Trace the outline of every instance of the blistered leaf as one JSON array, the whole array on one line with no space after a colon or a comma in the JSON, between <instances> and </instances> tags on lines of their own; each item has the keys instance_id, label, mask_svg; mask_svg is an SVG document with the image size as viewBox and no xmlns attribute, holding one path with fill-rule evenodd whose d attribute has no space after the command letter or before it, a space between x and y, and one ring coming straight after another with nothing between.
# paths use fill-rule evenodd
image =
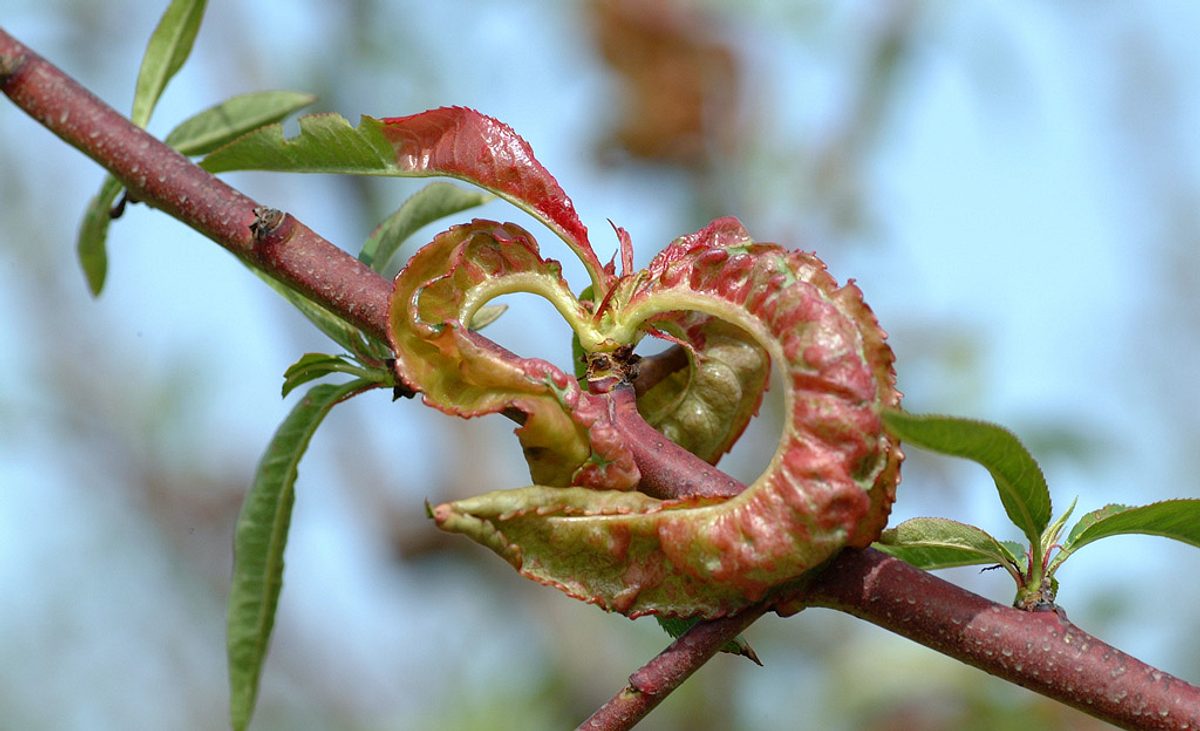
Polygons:
<instances>
[{"instance_id":1,"label":"blistered leaf","mask_svg":"<svg viewBox=\"0 0 1200 731\"><path fill-rule=\"evenodd\" d=\"M914 518L883 532L876 548L919 568L930 570L978 564L999 564L1019 579L1020 562L1008 547L978 527L943 518Z\"/></svg>"},{"instance_id":2,"label":"blistered leaf","mask_svg":"<svg viewBox=\"0 0 1200 731\"><path fill-rule=\"evenodd\" d=\"M380 272L385 271L389 262L405 241L420 228L446 217L487 203L494 196L476 191L466 191L448 183L436 182L428 185L410 197L372 232L362 249L358 259Z\"/></svg>"},{"instance_id":3,"label":"blistered leaf","mask_svg":"<svg viewBox=\"0 0 1200 731\"><path fill-rule=\"evenodd\" d=\"M630 455L620 444L611 427L606 427L607 412L602 402L581 390L577 382L552 365L539 359L524 359L507 352L465 327L490 297L519 290L543 295L577 328L587 328L587 317L562 278L559 263L542 258L532 237L517 225L478 221L445 230L412 257L397 278L391 303L389 332L398 376L413 390L424 393L425 402L448 413L466 417L516 410L525 416L518 432L534 481L552 486L601 480L612 486L632 487L638 476Z\"/></svg>"},{"instance_id":4,"label":"blistered leaf","mask_svg":"<svg viewBox=\"0 0 1200 731\"><path fill-rule=\"evenodd\" d=\"M77 240L77 254L92 296L97 296L101 293L106 279L107 265L106 240L112 216L111 212L115 201L123 188L122 183L110 176L106 176L97 195L90 201L82 220Z\"/></svg>"},{"instance_id":5,"label":"blistered leaf","mask_svg":"<svg viewBox=\"0 0 1200 731\"><path fill-rule=\"evenodd\" d=\"M262 667L266 657L282 582L284 555L294 499L294 488L299 462L319 424L335 404L372 385L358 380L343 384L316 386L294 407L274 435L259 464L253 485L247 495L236 525L234 544L234 567L228 605L227 628L227 647L231 697L230 713L233 729L245 729L254 710Z\"/></svg>"},{"instance_id":6,"label":"blistered leaf","mask_svg":"<svg viewBox=\"0 0 1200 731\"><path fill-rule=\"evenodd\" d=\"M586 231L571 202L556 181L536 159L529 145L504 123L472 110L457 107L437 109L411 116L380 119L363 116L357 128L337 114L312 115L299 118L300 134L290 140L284 137L282 125L268 125L243 136L208 155L201 165L211 172L247 170L424 177L439 175L453 177L481 186L529 212L553 230L577 253L599 291L606 291L610 280L591 247Z\"/></svg>"},{"instance_id":7,"label":"blistered leaf","mask_svg":"<svg viewBox=\"0 0 1200 731\"><path fill-rule=\"evenodd\" d=\"M182 66L190 54L204 14L206 4L205 0L172 0L152 34L145 53L136 83L131 121L140 127L145 127L166 85Z\"/></svg>"},{"instance_id":8,"label":"blistered leaf","mask_svg":"<svg viewBox=\"0 0 1200 731\"><path fill-rule=\"evenodd\" d=\"M736 220L720 219L698 233L676 240L642 272L617 285L592 316L605 344L633 344L645 329L676 321L677 312L691 310L726 320L754 338L783 370L788 423L767 472L736 497L660 500L639 492L541 486L495 492L435 507L432 514L441 528L466 534L506 558L525 576L611 610L634 616L646 614L712 617L733 613L798 579L846 546L864 547L879 536L894 497L901 454L883 427L879 411L898 404L891 353L875 320L854 285L839 287L815 257L752 241ZM415 308L393 299L393 317Z\"/></svg>"},{"instance_id":9,"label":"blistered leaf","mask_svg":"<svg viewBox=\"0 0 1200 731\"><path fill-rule=\"evenodd\" d=\"M313 103L317 99L313 95L289 91L266 91L249 93L233 97L190 117L175 127L163 141L186 156L203 155L247 132L267 124L276 122L298 110Z\"/></svg>"},{"instance_id":10,"label":"blistered leaf","mask_svg":"<svg viewBox=\"0 0 1200 731\"><path fill-rule=\"evenodd\" d=\"M1083 546L1100 539L1123 534L1135 534L1154 535L1169 538L1200 547L1200 499L1174 499L1137 507L1114 504L1085 514L1072 529L1063 544L1063 548L1053 562L1054 567L1062 563L1069 555Z\"/></svg>"},{"instance_id":11,"label":"blistered leaf","mask_svg":"<svg viewBox=\"0 0 1200 731\"><path fill-rule=\"evenodd\" d=\"M638 409L649 423L674 442L714 465L735 443L759 408L768 382L770 361L767 352L745 332L716 318L686 312L676 324L680 335L689 345L689 367L677 371L661 381L638 399Z\"/></svg>"},{"instance_id":12,"label":"blistered leaf","mask_svg":"<svg viewBox=\"0 0 1200 731\"><path fill-rule=\"evenodd\" d=\"M888 428L902 440L939 453L969 459L980 464L991 473L1008 517L1026 536L1036 551L1040 551L1040 538L1051 517L1051 503L1047 485L1039 465L1014 434L1003 427L985 422L941 415L914 415L899 411L888 411L884 416Z\"/></svg>"}]
</instances>

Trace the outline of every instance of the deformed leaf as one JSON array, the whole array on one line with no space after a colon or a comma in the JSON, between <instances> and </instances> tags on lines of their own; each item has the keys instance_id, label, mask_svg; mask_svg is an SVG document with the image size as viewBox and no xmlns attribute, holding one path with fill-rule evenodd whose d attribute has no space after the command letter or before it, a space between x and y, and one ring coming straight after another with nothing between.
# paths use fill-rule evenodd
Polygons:
<instances>
[{"instance_id":1,"label":"deformed leaf","mask_svg":"<svg viewBox=\"0 0 1200 731\"><path fill-rule=\"evenodd\" d=\"M924 570L930 570L980 564L998 564L1019 575L1021 563L1008 547L978 527L945 518L914 518L883 532L875 548Z\"/></svg>"},{"instance_id":2,"label":"deformed leaf","mask_svg":"<svg viewBox=\"0 0 1200 731\"><path fill-rule=\"evenodd\" d=\"M318 426L334 405L373 384L357 380L338 385L326 384L314 386L292 410L277 430L260 461L253 485L247 495L236 525L234 545L234 567L228 605L227 628L227 649L231 696L230 710L232 726L235 730L245 729L253 712L262 668L267 652L282 582L284 555L294 499L294 488L299 462Z\"/></svg>"},{"instance_id":3,"label":"deformed leaf","mask_svg":"<svg viewBox=\"0 0 1200 731\"><path fill-rule=\"evenodd\" d=\"M428 185L410 197L374 230L364 244L358 259L380 272L385 271L390 260L409 237L424 226L448 216L482 205L493 199L492 195L476 191L467 191L448 183L436 182Z\"/></svg>"},{"instance_id":4,"label":"deformed leaf","mask_svg":"<svg viewBox=\"0 0 1200 731\"><path fill-rule=\"evenodd\" d=\"M494 118L464 107L444 107L408 116L382 119L382 132L394 147L398 166L414 174L453 176L491 190L538 218L560 236L579 255L599 292L607 291L608 279L588 240L587 230L575 211L573 204L552 175L537 161L529 144L507 125Z\"/></svg>"},{"instance_id":5,"label":"deformed leaf","mask_svg":"<svg viewBox=\"0 0 1200 731\"><path fill-rule=\"evenodd\" d=\"M204 155L239 136L264 125L276 122L296 111L313 103L316 99L314 95L288 91L254 92L236 96L198 113L180 123L165 137L164 142L184 155L191 156Z\"/></svg>"},{"instance_id":6,"label":"deformed leaf","mask_svg":"<svg viewBox=\"0 0 1200 731\"><path fill-rule=\"evenodd\" d=\"M1063 544L1062 550L1055 560L1055 565L1061 563L1067 556L1083 546L1100 539L1123 534L1140 534L1161 536L1200 547L1200 499L1174 499L1137 507L1114 504L1085 514L1072 529Z\"/></svg>"},{"instance_id":7,"label":"deformed leaf","mask_svg":"<svg viewBox=\"0 0 1200 731\"><path fill-rule=\"evenodd\" d=\"M638 399L638 409L649 423L674 442L713 464L732 447L759 408L768 383L770 360L767 352L747 333L719 319L694 313L682 313L677 324L681 336L689 345L689 367L675 372L655 385Z\"/></svg>"},{"instance_id":8,"label":"deformed leaf","mask_svg":"<svg viewBox=\"0 0 1200 731\"><path fill-rule=\"evenodd\" d=\"M461 179L489 190L530 213L556 232L580 258L598 290L606 292L612 278L596 257L572 202L551 175L535 158L529 145L507 125L473 110L457 107L436 109L411 116L379 119L363 115L357 128L337 114L310 115L299 118L300 134L287 140L280 124L263 126L212 152L200 165L211 172L246 170L422 177L441 175Z\"/></svg>"},{"instance_id":9,"label":"deformed leaf","mask_svg":"<svg viewBox=\"0 0 1200 731\"><path fill-rule=\"evenodd\" d=\"M89 203L81 223L77 241L77 254L92 296L98 296L103 289L107 272L107 259L106 246L107 236L112 217L111 210L117 197L124 187L119 181L110 176L106 176L98 193Z\"/></svg>"},{"instance_id":10,"label":"deformed leaf","mask_svg":"<svg viewBox=\"0 0 1200 731\"><path fill-rule=\"evenodd\" d=\"M551 486L601 480L609 487L631 488L639 477L631 455L605 423L609 416L603 402L581 390L577 382L545 360L520 358L503 350L466 327L492 296L521 290L545 296L575 328L586 328L588 317L562 278L560 264L542 258L532 237L519 226L480 220L450 228L415 254L397 278L391 302L389 332L397 374L411 390L423 393L426 403L449 413L467 417L513 410L525 414L518 432L534 481Z\"/></svg>"},{"instance_id":11,"label":"deformed leaf","mask_svg":"<svg viewBox=\"0 0 1200 731\"><path fill-rule=\"evenodd\" d=\"M150 37L136 83L131 121L139 127L145 127L163 91L170 80L179 70L190 54L204 14L206 5L206 0L172 0Z\"/></svg>"},{"instance_id":12,"label":"deformed leaf","mask_svg":"<svg viewBox=\"0 0 1200 731\"><path fill-rule=\"evenodd\" d=\"M1005 428L986 422L940 415L915 415L896 410L884 412L886 426L903 441L943 454L970 459L985 467L992 475L1007 515L1039 552L1042 533L1051 519L1051 502L1044 476L1037 462L1014 434Z\"/></svg>"},{"instance_id":13,"label":"deformed leaf","mask_svg":"<svg viewBox=\"0 0 1200 731\"><path fill-rule=\"evenodd\" d=\"M753 242L735 219L721 219L667 247L646 270L618 283L590 318L600 334L591 340L614 348L631 344L647 329L678 321L678 312L690 310L726 320L753 338L782 369L788 422L771 463L761 477L737 496L660 500L640 492L541 485L486 494L437 506L430 512L440 528L466 534L504 557L525 576L631 618L645 614L709 618L733 613L798 580L847 546L866 547L879 536L895 494L901 454L882 424L880 410L898 405L891 354L875 319L854 285L839 286L814 256ZM422 249L400 276L392 303L393 345L398 353L407 350L406 318L446 323L450 318L418 315L421 305L403 279L424 266ZM574 415L587 401L574 395L577 382L564 374L554 382L564 408ZM468 389L450 381L434 384L458 400ZM458 372L475 370L472 361L457 356ZM587 432L595 451L598 431Z\"/></svg>"}]
</instances>

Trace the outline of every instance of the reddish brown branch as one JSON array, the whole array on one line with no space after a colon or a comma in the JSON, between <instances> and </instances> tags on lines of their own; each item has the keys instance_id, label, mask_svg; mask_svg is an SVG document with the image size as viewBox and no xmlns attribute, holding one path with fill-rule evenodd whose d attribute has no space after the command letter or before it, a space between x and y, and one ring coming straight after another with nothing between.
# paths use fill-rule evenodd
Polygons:
<instances>
[{"instance_id":1,"label":"reddish brown branch","mask_svg":"<svg viewBox=\"0 0 1200 731\"><path fill-rule=\"evenodd\" d=\"M807 589L803 603L847 612L991 674L1010 681L1125 729L1200 729L1200 688L1145 664L1081 630L1056 612L1030 612L1000 605L875 550L843 552Z\"/></svg>"},{"instance_id":2,"label":"reddish brown branch","mask_svg":"<svg viewBox=\"0 0 1200 731\"><path fill-rule=\"evenodd\" d=\"M724 645L746 629L766 611L765 606L754 606L734 616L700 623L681 636L656 657L631 675L628 684L577 728L593 731L608 731L631 728L652 710L685 680L716 654Z\"/></svg>"},{"instance_id":3,"label":"reddish brown branch","mask_svg":"<svg viewBox=\"0 0 1200 731\"><path fill-rule=\"evenodd\" d=\"M268 246L261 245L250 231L260 204L224 183L129 121L62 72L0 29L0 88L15 104L59 137L93 159L125 184L132 198L166 212L242 258L326 305L329 309L370 334L385 340L391 283L293 218L286 236Z\"/></svg>"},{"instance_id":4,"label":"reddish brown branch","mask_svg":"<svg viewBox=\"0 0 1200 731\"><path fill-rule=\"evenodd\" d=\"M1000 677L1005 678L1126 728L1167 729L1200 728L1200 689L1143 664L1083 632L1053 613L1033 614L1001 606L871 550L843 552L785 611L793 611L804 605L825 606L851 613ZM369 334L385 339L390 283L291 217L278 216L196 166L137 127L0 29L0 88L17 105L65 141L84 152L123 182L134 198L167 212L247 261L305 293ZM627 729L763 612L755 608L735 617L701 623L631 677L631 684L589 719L590 728ZM743 486L657 435L626 403L619 421L638 451L638 465L662 494L711 489L721 494L736 493ZM669 368L680 364L667 356L662 363Z\"/></svg>"}]
</instances>

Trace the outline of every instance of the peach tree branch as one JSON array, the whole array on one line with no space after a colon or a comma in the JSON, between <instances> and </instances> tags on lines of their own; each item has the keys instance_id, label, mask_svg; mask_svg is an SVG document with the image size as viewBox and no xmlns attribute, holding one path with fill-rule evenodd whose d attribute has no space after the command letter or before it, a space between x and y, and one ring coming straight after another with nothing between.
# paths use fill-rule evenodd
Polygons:
<instances>
[{"instance_id":1,"label":"peach tree branch","mask_svg":"<svg viewBox=\"0 0 1200 731\"><path fill-rule=\"evenodd\" d=\"M1128 656L1067 622L1059 613L1022 611L996 604L878 552L846 550L801 589L773 605L788 614L807 606L825 606L862 618L964 662L1058 700L1126 729L1200 729L1200 689ZM0 89L23 111L116 176L134 198L160 210L195 229L250 264L293 287L372 336L386 339L390 282L292 217L265 207L195 165L124 118L69 77L0 29ZM700 623L631 677L630 684L585 723L596 729L627 729L769 607L758 605L732 617ZM663 496L716 479L718 492L737 491L740 485L668 441L652 439L634 410L625 408L621 419L640 444L653 444L638 452L638 463Z\"/></svg>"}]
</instances>

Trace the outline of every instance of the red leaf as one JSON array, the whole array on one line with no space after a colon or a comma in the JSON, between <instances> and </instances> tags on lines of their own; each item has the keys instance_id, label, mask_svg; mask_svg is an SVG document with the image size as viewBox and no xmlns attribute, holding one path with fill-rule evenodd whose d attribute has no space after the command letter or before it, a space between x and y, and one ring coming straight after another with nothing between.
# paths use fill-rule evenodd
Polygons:
<instances>
[{"instance_id":1,"label":"red leaf","mask_svg":"<svg viewBox=\"0 0 1200 731\"><path fill-rule=\"evenodd\" d=\"M409 116L382 119L382 132L395 149L398 166L415 172L426 171L432 175L445 175L462 179L493 191L536 216L567 242L583 261L596 284L604 281L603 268L590 245L586 228L578 216L571 201L551 174L537 161L529 144L507 125L494 118L464 107L444 107Z\"/></svg>"}]
</instances>

